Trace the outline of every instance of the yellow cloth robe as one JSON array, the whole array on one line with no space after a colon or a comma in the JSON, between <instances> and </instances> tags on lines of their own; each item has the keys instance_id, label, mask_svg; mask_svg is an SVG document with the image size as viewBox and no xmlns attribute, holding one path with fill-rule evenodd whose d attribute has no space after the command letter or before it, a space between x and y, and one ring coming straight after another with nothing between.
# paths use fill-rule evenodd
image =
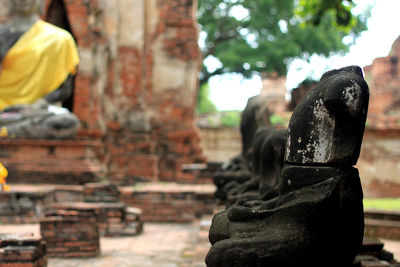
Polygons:
<instances>
[{"instance_id":1,"label":"yellow cloth robe","mask_svg":"<svg viewBox=\"0 0 400 267\"><path fill-rule=\"evenodd\" d=\"M9 187L6 183L6 179L8 175L8 172L6 168L0 163L0 191L10 191L10 185Z\"/></svg>"},{"instance_id":2,"label":"yellow cloth robe","mask_svg":"<svg viewBox=\"0 0 400 267\"><path fill-rule=\"evenodd\" d=\"M1 64L0 77L0 110L12 105L19 104L27 104L32 103L60 87L69 74L75 74L79 59L78 52L74 41L70 33L60 28L46 22L39 20L25 33L21 37L8 52L5 56Z\"/></svg>"}]
</instances>

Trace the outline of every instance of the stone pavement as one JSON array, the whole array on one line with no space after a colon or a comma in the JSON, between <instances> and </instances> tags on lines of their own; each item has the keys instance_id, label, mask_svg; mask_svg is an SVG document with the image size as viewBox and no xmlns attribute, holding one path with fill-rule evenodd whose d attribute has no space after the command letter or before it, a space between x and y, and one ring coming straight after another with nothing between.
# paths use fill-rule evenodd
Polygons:
<instances>
[{"instance_id":1,"label":"stone pavement","mask_svg":"<svg viewBox=\"0 0 400 267\"><path fill-rule=\"evenodd\" d=\"M101 237L101 255L95 258L50 258L48 267L152 267L205 267L204 259L210 247L208 240L208 231L212 216L204 216L202 219L191 224L161 223L144 223L144 233L137 236L131 237ZM30 232L39 235L39 224L26 224L24 225L0 225L0 233L26 233ZM400 260L400 241L388 240L382 240L385 244L385 249L393 253L396 260Z\"/></svg>"},{"instance_id":2,"label":"stone pavement","mask_svg":"<svg viewBox=\"0 0 400 267\"><path fill-rule=\"evenodd\" d=\"M193 267L201 267L205 266L204 259L198 259L194 260L194 253L196 249L197 240L199 232L199 222L191 224L159 223L145 223L143 233L137 236L131 237L118 237L114 238L104 237L101 238L101 255L95 258L49 258L48 267L111 267L115 266L120 267ZM28 225L0 225L0 233L23 233L32 232L38 236L40 231L38 223Z\"/></svg>"}]
</instances>

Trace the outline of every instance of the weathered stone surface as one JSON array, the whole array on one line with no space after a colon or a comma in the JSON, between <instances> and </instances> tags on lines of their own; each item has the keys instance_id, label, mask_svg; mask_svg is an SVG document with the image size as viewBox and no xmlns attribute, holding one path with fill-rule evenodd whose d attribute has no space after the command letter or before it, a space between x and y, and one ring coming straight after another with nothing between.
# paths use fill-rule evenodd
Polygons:
<instances>
[{"instance_id":1,"label":"weathered stone surface","mask_svg":"<svg viewBox=\"0 0 400 267\"><path fill-rule=\"evenodd\" d=\"M260 127L255 134L254 141L252 147L252 178L247 182L237 185L227 193L229 202L230 204L237 203L237 204L252 200L265 200L273 197L278 194L281 181L280 175L284 160L284 154L287 137L287 129L282 129L278 130L271 127Z\"/></svg>"},{"instance_id":2,"label":"weathered stone surface","mask_svg":"<svg viewBox=\"0 0 400 267\"><path fill-rule=\"evenodd\" d=\"M242 155L240 155L235 157L228 162L225 162L219 170L214 173L213 178L213 182L217 187L216 196L220 199L225 200L230 190L234 188L239 184L245 183L251 179L251 172L248 163Z\"/></svg>"},{"instance_id":3,"label":"weathered stone surface","mask_svg":"<svg viewBox=\"0 0 400 267\"><path fill-rule=\"evenodd\" d=\"M249 98L249 99L245 108L242 113L240 127L242 139L242 155L246 157L250 150L252 146L254 136L256 132L259 127L266 126L270 125L269 117L270 113L267 106L263 102L263 98L259 95Z\"/></svg>"},{"instance_id":4,"label":"weathered stone surface","mask_svg":"<svg viewBox=\"0 0 400 267\"><path fill-rule=\"evenodd\" d=\"M32 266L43 267L47 266L47 260L46 251L47 245L45 241L40 237L35 236L31 233L19 234L10 234L0 233L0 266L8 267L9 266Z\"/></svg>"},{"instance_id":5,"label":"weathered stone surface","mask_svg":"<svg viewBox=\"0 0 400 267\"><path fill-rule=\"evenodd\" d=\"M262 144L260 154L259 162L260 167L259 174L259 192L262 199L266 200L275 196L278 194L281 181L281 172L283 165L284 160L285 147L287 140L287 129L281 129L279 130L275 130L267 136Z\"/></svg>"},{"instance_id":6,"label":"weathered stone surface","mask_svg":"<svg viewBox=\"0 0 400 267\"><path fill-rule=\"evenodd\" d=\"M238 185L248 181L251 179L252 159L253 156L252 145L255 140L257 129L270 125L269 117L270 113L261 96L256 96L249 99L245 108L242 113L240 128L242 143L242 150L241 154L231 159L223 164L220 170L215 173L213 177L214 184L217 186L217 190L216 194L218 198L225 200L229 191L233 189Z\"/></svg>"},{"instance_id":7,"label":"weathered stone surface","mask_svg":"<svg viewBox=\"0 0 400 267\"><path fill-rule=\"evenodd\" d=\"M87 202L119 202L119 197L120 193L117 186L109 182L101 182L97 183L86 183L84 186L84 201Z\"/></svg>"},{"instance_id":8,"label":"weathered stone surface","mask_svg":"<svg viewBox=\"0 0 400 267\"><path fill-rule=\"evenodd\" d=\"M255 206L248 203L234 206L215 215L210 229L209 238L212 246L206 258L207 266L322 266L350 266L362 244L364 227L363 206L362 202L363 196L358 170L352 167L357 161L361 145L367 111L369 94L367 85L363 79L361 69L355 66L351 66L342 69L330 71L323 76L320 82L303 100L293 113L289 126L288 138L286 146L285 165L282 170L279 186L279 193L276 197L257 202Z\"/></svg>"},{"instance_id":9,"label":"weathered stone surface","mask_svg":"<svg viewBox=\"0 0 400 267\"><path fill-rule=\"evenodd\" d=\"M305 164L336 164L355 165L359 155L360 151L367 113L369 93L368 87L362 76L362 69L352 66L345 69L331 71L324 74L319 84L305 96L294 112L291 118L288 129L289 133L287 149L285 159L288 163Z\"/></svg>"},{"instance_id":10,"label":"weathered stone surface","mask_svg":"<svg viewBox=\"0 0 400 267\"><path fill-rule=\"evenodd\" d=\"M357 267L367 267L371 266L380 267L387 266L396 267L400 266L400 263L395 260L393 253L390 252L384 249L384 243L378 239L374 238L364 238L363 243L361 248L359 252L354 261L352 266Z\"/></svg>"},{"instance_id":11,"label":"weathered stone surface","mask_svg":"<svg viewBox=\"0 0 400 267\"><path fill-rule=\"evenodd\" d=\"M214 217L209 236L210 241L213 245L206 259L207 266L317 266L327 258L332 259L332 266L344 266L353 260L361 244L363 235L363 227L362 192L357 170L353 168L349 171L342 171L340 175L300 189L281 196L271 201L269 209L264 207L258 210L251 208L239 206L235 206L218 214Z\"/></svg>"},{"instance_id":12,"label":"weathered stone surface","mask_svg":"<svg viewBox=\"0 0 400 267\"><path fill-rule=\"evenodd\" d=\"M55 206L45 212L45 216L40 222L40 233L47 244L47 255L50 257L97 257L100 253L99 213L98 208L93 205L84 203L56 204Z\"/></svg>"}]
</instances>

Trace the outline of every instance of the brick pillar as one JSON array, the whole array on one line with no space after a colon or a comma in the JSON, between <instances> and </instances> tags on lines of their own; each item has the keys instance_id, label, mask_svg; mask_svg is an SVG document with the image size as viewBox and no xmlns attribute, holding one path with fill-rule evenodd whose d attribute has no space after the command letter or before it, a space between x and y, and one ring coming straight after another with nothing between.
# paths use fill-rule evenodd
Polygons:
<instances>
[{"instance_id":1,"label":"brick pillar","mask_svg":"<svg viewBox=\"0 0 400 267\"><path fill-rule=\"evenodd\" d=\"M98 220L98 211L92 207L84 205L86 203L76 203L69 206L64 206L60 207L54 206L52 210L47 211L46 217L40 221L40 229L42 237L47 242L48 248L48 257L94 257L99 255L100 251L100 238Z\"/></svg>"}]
</instances>

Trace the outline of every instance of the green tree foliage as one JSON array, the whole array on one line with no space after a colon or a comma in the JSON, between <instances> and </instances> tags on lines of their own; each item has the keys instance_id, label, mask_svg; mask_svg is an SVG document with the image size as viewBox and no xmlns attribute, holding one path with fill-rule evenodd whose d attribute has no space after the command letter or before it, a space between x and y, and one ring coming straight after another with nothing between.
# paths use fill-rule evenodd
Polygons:
<instances>
[{"instance_id":1,"label":"green tree foliage","mask_svg":"<svg viewBox=\"0 0 400 267\"><path fill-rule=\"evenodd\" d=\"M241 112L236 110L231 110L233 111L227 111L222 113L221 120L220 122L222 126L229 127L237 127L240 125L241 117Z\"/></svg>"},{"instance_id":2,"label":"green tree foliage","mask_svg":"<svg viewBox=\"0 0 400 267\"><path fill-rule=\"evenodd\" d=\"M276 114L272 114L270 117L270 121L272 126L279 126L277 125L287 127L289 122L287 119L283 118Z\"/></svg>"},{"instance_id":3,"label":"green tree foliage","mask_svg":"<svg viewBox=\"0 0 400 267\"><path fill-rule=\"evenodd\" d=\"M198 114L206 114L215 113L217 110L213 102L209 99L210 89L208 83L204 83L206 84L202 84L198 94L197 111Z\"/></svg>"},{"instance_id":4,"label":"green tree foliage","mask_svg":"<svg viewBox=\"0 0 400 267\"><path fill-rule=\"evenodd\" d=\"M324 14L328 12L333 12L335 16L335 22L338 26L345 27L354 26L355 20L350 10L355 6L352 0L331 0L327 1L323 0L300 0L299 4L296 11L298 15L299 15L309 23L315 25L319 25Z\"/></svg>"},{"instance_id":5,"label":"green tree foliage","mask_svg":"<svg viewBox=\"0 0 400 267\"><path fill-rule=\"evenodd\" d=\"M203 63L200 79L202 84L207 82L210 77L214 75L233 72L240 73L249 78L255 73L268 72L276 72L281 75L286 74L288 65L294 58L308 59L314 54L328 56L334 53L343 53L348 50L350 43L343 40L345 36L357 37L362 31L366 30L366 21L369 16L369 12L356 16L350 13L355 4L350 0L200 0L198 8L198 20L204 35L203 55L205 59L210 56L217 58L222 64L215 69L209 71Z\"/></svg>"}]
</instances>

